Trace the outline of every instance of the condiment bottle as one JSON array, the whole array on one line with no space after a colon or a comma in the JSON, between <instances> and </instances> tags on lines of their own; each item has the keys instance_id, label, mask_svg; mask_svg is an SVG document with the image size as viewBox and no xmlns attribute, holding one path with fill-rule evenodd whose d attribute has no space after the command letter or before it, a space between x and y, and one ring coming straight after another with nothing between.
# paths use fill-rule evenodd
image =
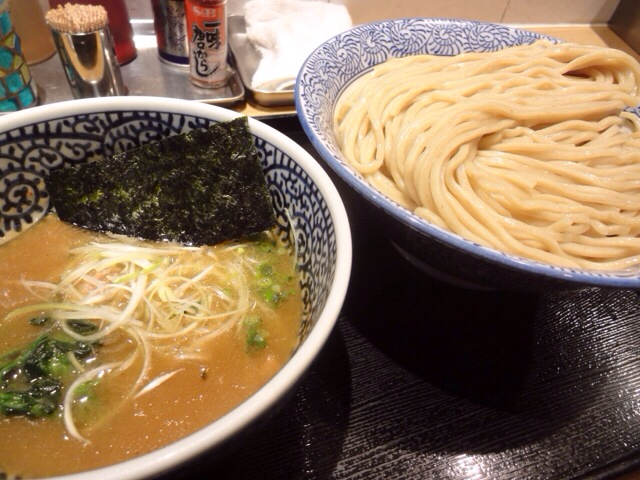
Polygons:
<instances>
[{"instance_id":1,"label":"condiment bottle","mask_svg":"<svg viewBox=\"0 0 640 480\"><path fill-rule=\"evenodd\" d=\"M189 49L190 80L194 85L205 88L220 88L226 84L233 72L227 61L228 50L227 39L227 23L226 0L185 0L185 8Z\"/></svg>"},{"instance_id":2,"label":"condiment bottle","mask_svg":"<svg viewBox=\"0 0 640 480\"><path fill-rule=\"evenodd\" d=\"M171 64L189 66L189 51L185 12L185 4L184 0L151 0L154 20L154 28L156 36L158 52L160 59Z\"/></svg>"}]
</instances>

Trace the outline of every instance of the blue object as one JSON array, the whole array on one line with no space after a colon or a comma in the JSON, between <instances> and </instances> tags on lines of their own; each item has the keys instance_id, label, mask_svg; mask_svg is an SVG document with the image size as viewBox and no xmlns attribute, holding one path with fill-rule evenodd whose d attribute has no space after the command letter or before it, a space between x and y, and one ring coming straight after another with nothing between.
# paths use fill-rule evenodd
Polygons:
<instances>
[{"instance_id":1,"label":"blue object","mask_svg":"<svg viewBox=\"0 0 640 480\"><path fill-rule=\"evenodd\" d=\"M7 9L0 13L0 36L4 36L8 33L13 29L13 25L9 10ZM0 8L2 7L2 3L7 3L5 2L0 3Z\"/></svg>"},{"instance_id":2,"label":"blue object","mask_svg":"<svg viewBox=\"0 0 640 480\"><path fill-rule=\"evenodd\" d=\"M83 113L75 113L71 102L62 110L56 105L37 107L56 111L50 118L29 121L26 126L17 124L17 116L9 124L11 128L0 129L0 244L16 236L44 216L49 211L49 199L45 182L47 172L51 169L75 165L137 146L157 138L208 126L213 120L177 112L145 111L136 107L134 97L105 97L102 109L85 108ZM321 302L317 295L326 289L320 284L330 281L337 251L335 229L330 211L321 191L298 161L277 145L259 136L255 136L255 143L274 202L277 223L284 237L298 245L301 282L306 301ZM296 239L290 225L291 219L295 219ZM77 99L75 105L94 105ZM26 88L21 94L28 95Z\"/></svg>"},{"instance_id":3,"label":"blue object","mask_svg":"<svg viewBox=\"0 0 640 480\"><path fill-rule=\"evenodd\" d=\"M11 98L6 98L2 100L0 100L0 111L3 112L7 112L16 111L20 109L20 106L18 102L18 99L13 97L9 97Z\"/></svg>"},{"instance_id":4,"label":"blue object","mask_svg":"<svg viewBox=\"0 0 640 480\"><path fill-rule=\"evenodd\" d=\"M14 56L14 52L0 45L0 70L8 70L12 67L13 63Z\"/></svg>"},{"instance_id":5,"label":"blue object","mask_svg":"<svg viewBox=\"0 0 640 480\"><path fill-rule=\"evenodd\" d=\"M5 83L6 87L10 93L16 93L24 87L25 83L20 71L15 71L7 75L5 79Z\"/></svg>"},{"instance_id":6,"label":"blue object","mask_svg":"<svg viewBox=\"0 0 640 480\"><path fill-rule=\"evenodd\" d=\"M0 0L0 102L0 112L6 112L18 110L37 104L36 84L32 82L30 71L21 50L21 42L19 37L15 32L6 0Z\"/></svg>"},{"instance_id":7,"label":"blue object","mask_svg":"<svg viewBox=\"0 0 640 480\"><path fill-rule=\"evenodd\" d=\"M543 37L554 42L558 40L541 34L497 24L447 19L408 18L371 23L355 27L328 40L316 48L305 61L298 74L294 95L297 113L303 129L322 158L344 181L379 212L380 224L375 226L375 232L380 231L392 241L402 256L430 275L460 286L485 289L494 288L537 292L561 288L579 288L591 285L623 288L640 289L640 274L638 270L600 272L559 267L518 257L479 245L434 225L401 206L376 190L346 162L336 141L333 131L333 113L339 96L351 82L388 58L420 54L451 55L467 52L493 52L509 46L529 44Z\"/></svg>"},{"instance_id":8,"label":"blue object","mask_svg":"<svg viewBox=\"0 0 640 480\"><path fill-rule=\"evenodd\" d=\"M18 98L22 106L28 106L34 103L38 99L32 87L32 83L18 92L17 98Z\"/></svg>"}]
</instances>

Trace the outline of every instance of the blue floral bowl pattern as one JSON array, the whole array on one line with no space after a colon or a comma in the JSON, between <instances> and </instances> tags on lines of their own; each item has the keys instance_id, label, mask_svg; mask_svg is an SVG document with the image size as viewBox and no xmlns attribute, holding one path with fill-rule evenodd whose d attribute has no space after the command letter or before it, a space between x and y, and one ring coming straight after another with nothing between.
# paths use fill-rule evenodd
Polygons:
<instances>
[{"instance_id":1,"label":"blue floral bowl pattern","mask_svg":"<svg viewBox=\"0 0 640 480\"><path fill-rule=\"evenodd\" d=\"M204 117L169 111L136 110L130 108L110 111L99 111L82 114L71 113L0 132L0 244L13 238L43 217L49 210L49 200L45 180L46 174L51 170L98 159L167 136L205 127L218 120L212 117ZM267 139L254 135L254 141L262 162L275 209L277 222L283 238L296 245L305 308L303 335L308 331L308 325L316 320L319 309L311 306L324 305L335 271L337 250L335 226L326 201L307 172L289 153ZM290 227L293 220L296 225L294 230Z\"/></svg>"},{"instance_id":2,"label":"blue floral bowl pattern","mask_svg":"<svg viewBox=\"0 0 640 480\"><path fill-rule=\"evenodd\" d=\"M314 147L331 168L352 188L382 213L381 220L389 237L399 249L403 256L424 270L460 285L542 291L552 288L571 288L593 285L640 289L640 270L604 273L556 267L505 254L479 245L430 224L370 187L346 162L338 147L333 133L332 116L339 95L354 80L388 58L420 54L453 55L465 52L493 52L509 46L528 44L542 38L554 41L559 40L528 31L496 24L445 19L410 18L378 22L355 27L326 41L309 56L299 72L295 90L295 105L303 128Z\"/></svg>"},{"instance_id":3,"label":"blue floral bowl pattern","mask_svg":"<svg viewBox=\"0 0 640 480\"><path fill-rule=\"evenodd\" d=\"M288 363L257 393L223 418L191 436L150 454L99 471L100 475L86 478L119 478L133 470L143 477L162 471L220 443L279 402L293 387L321 349L336 321L346 294L351 266L351 238L346 212L336 189L320 165L301 147L269 126L250 118L249 123L265 174L282 237L295 245L304 307L299 345ZM15 238L49 212L49 199L45 180L47 171L93 160L163 137L207 126L213 122L230 120L239 114L218 107L182 100L146 97L108 97L97 99L76 100L10 114L0 118L0 245Z\"/></svg>"}]
</instances>

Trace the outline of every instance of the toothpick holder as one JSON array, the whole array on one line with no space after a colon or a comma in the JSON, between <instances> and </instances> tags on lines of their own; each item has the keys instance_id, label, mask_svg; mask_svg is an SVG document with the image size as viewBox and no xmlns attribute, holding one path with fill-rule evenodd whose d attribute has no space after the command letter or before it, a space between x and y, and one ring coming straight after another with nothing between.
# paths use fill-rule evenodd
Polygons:
<instances>
[{"instance_id":1,"label":"toothpick holder","mask_svg":"<svg viewBox=\"0 0 640 480\"><path fill-rule=\"evenodd\" d=\"M125 95L127 94L116 57L112 37L107 27L96 31L84 33L69 33L52 30L54 41L62 62L74 98L78 98Z\"/></svg>"}]
</instances>

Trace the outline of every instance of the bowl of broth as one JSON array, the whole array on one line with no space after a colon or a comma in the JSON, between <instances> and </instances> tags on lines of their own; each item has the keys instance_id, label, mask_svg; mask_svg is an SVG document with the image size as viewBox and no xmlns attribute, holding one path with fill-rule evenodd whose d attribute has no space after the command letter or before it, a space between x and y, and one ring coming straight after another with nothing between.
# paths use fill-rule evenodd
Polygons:
<instances>
[{"instance_id":1,"label":"bowl of broth","mask_svg":"<svg viewBox=\"0 0 640 480\"><path fill-rule=\"evenodd\" d=\"M287 399L333 329L346 294L351 265L351 241L349 225L341 199L326 173L303 148L267 125L222 108L183 100L152 97L112 97L77 100L33 108L0 118L0 406L0 432L3 442L0 471L6 478L144 478L171 470L197 455L228 444ZM229 227L252 224L246 229L218 239L206 235L226 222L218 217L203 222L201 214L238 205L240 192L247 196L261 190L268 223L252 223L253 205L227 214ZM158 238L141 233L154 221L161 234ZM213 190L226 206L210 206L208 200ZM190 237L189 229L198 224L205 237ZM85 223L85 208L98 224ZM209 148L219 140L234 145ZM222 157L220 165L211 162L209 155ZM175 221L177 236L165 235L171 228ZM236 143L244 145L243 155L237 154ZM78 203L64 203L67 193ZM163 150L169 142L176 142L172 150ZM184 177L186 171L196 172L194 177ZM119 228L136 224L132 231Z\"/></svg>"},{"instance_id":2,"label":"bowl of broth","mask_svg":"<svg viewBox=\"0 0 640 480\"><path fill-rule=\"evenodd\" d=\"M638 156L638 98L640 71L637 60L622 51L600 47L574 44L506 25L450 19L404 18L359 25L324 42L307 58L296 81L295 102L301 124L314 147L342 182L355 191L376 220L375 232L384 232L403 257L432 276L459 286L541 291L590 285L636 289L640 286Z\"/></svg>"}]
</instances>

